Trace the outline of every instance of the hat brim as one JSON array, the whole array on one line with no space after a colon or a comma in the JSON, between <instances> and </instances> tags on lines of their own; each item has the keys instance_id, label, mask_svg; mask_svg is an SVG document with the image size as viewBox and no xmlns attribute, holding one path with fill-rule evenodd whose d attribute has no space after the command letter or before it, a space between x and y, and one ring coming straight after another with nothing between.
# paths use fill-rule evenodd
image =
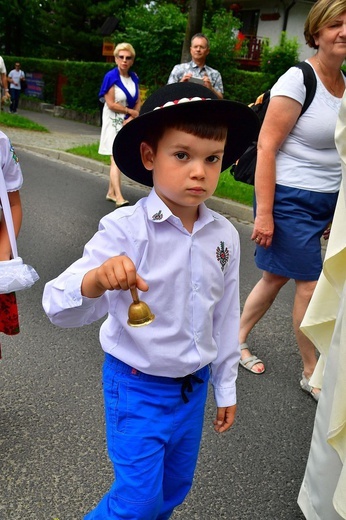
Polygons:
<instances>
[{"instance_id":1,"label":"hat brim","mask_svg":"<svg viewBox=\"0 0 346 520\"><path fill-rule=\"evenodd\" d=\"M242 103L227 100L211 99L200 100L176 104L141 114L123 127L115 138L113 146L113 154L115 162L122 173L131 179L146 186L153 186L152 172L143 167L140 152L140 145L148 136L148 130L152 125L156 126L168 119L173 110L176 118L179 110L182 119L193 121L197 116L199 121L204 120L214 125L226 125L228 129L227 137L222 164L222 171L226 169L237 160L251 143L258 138L259 122L257 115L248 107Z\"/></svg>"}]
</instances>

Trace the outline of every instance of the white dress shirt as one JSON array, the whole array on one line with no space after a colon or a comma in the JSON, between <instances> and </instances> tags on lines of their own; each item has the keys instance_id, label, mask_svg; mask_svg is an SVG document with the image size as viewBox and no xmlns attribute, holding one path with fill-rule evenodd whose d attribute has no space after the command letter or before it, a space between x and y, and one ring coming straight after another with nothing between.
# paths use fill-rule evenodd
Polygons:
<instances>
[{"instance_id":1,"label":"white dress shirt","mask_svg":"<svg viewBox=\"0 0 346 520\"><path fill-rule=\"evenodd\" d=\"M140 371L152 375L178 378L192 373L209 364L217 406L230 406L236 403L236 392L235 385L240 355L238 336L240 311L239 300L239 261L240 255L239 236L233 225L224 217L210 210L202 203L199 208L199 216L191 234L183 226L179 218L175 217L153 189L148 197L139 200L135 206L118 209L101 219L98 231L85 246L83 257L74 263L56 279L47 283L43 295L43 306L52 323L64 327L80 327L108 315L100 330L100 340L103 350ZM133 261L139 274L149 285L149 291L140 294L140 299L147 303L156 318L149 326L131 327L127 324L129 306L132 302L130 291L106 291L101 297L92 299L81 295L81 282L87 272L100 265L109 258L118 255L126 255Z\"/></svg>"}]
</instances>

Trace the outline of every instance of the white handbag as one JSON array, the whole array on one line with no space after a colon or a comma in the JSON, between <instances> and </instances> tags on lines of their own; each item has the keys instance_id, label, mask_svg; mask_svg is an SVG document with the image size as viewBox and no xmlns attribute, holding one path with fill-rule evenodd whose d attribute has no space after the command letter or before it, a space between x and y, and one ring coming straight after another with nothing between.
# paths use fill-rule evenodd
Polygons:
<instances>
[{"instance_id":1,"label":"white handbag","mask_svg":"<svg viewBox=\"0 0 346 520\"><path fill-rule=\"evenodd\" d=\"M5 261L0 261L0 294L4 294L29 288L39 279L39 276L33 267L24 263L21 257L18 256L17 246L11 210L7 191L4 178L1 171L0 176L0 195L3 217L5 220L10 241L13 259Z\"/></svg>"}]
</instances>

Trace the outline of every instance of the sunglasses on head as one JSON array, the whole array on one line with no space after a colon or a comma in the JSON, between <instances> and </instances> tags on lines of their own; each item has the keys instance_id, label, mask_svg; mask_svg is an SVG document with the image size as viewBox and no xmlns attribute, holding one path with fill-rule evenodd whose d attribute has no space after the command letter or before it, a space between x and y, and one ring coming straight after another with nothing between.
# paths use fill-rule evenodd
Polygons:
<instances>
[{"instance_id":1,"label":"sunglasses on head","mask_svg":"<svg viewBox=\"0 0 346 520\"><path fill-rule=\"evenodd\" d=\"M122 56L120 55L116 57L119 58L117 59L129 61L133 59L132 58L131 56Z\"/></svg>"}]
</instances>

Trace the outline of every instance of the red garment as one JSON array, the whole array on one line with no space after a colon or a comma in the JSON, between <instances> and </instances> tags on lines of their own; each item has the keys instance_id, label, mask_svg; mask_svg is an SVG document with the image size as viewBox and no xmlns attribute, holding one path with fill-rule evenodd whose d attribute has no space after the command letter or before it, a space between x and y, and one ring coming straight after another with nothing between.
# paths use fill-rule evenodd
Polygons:
<instances>
[{"instance_id":1,"label":"red garment","mask_svg":"<svg viewBox=\"0 0 346 520\"><path fill-rule=\"evenodd\" d=\"M0 294L0 331L7 335L14 335L20 333L19 324L18 309L16 300L16 296L14 292L7 294ZM0 360L1 358L1 344L0 346Z\"/></svg>"}]
</instances>

